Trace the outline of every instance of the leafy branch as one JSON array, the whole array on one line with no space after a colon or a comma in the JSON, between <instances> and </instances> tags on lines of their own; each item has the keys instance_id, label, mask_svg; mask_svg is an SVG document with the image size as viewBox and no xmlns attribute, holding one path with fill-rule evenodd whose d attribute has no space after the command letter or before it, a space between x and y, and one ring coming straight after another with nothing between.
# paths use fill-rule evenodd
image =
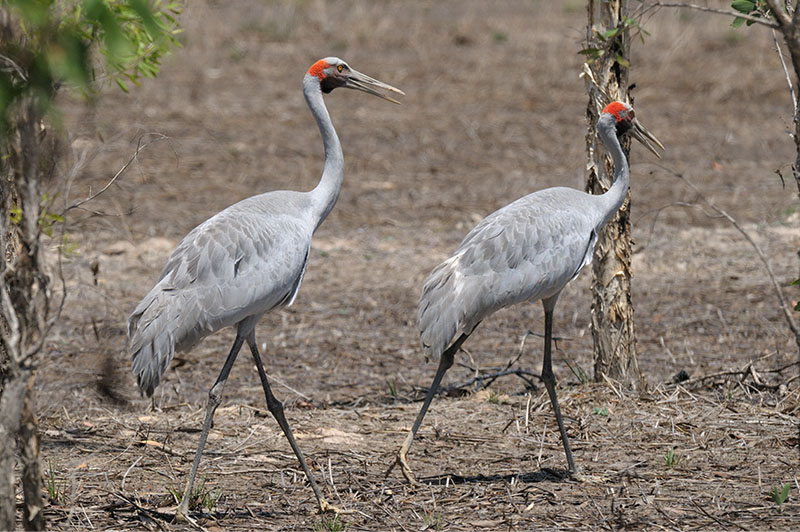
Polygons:
<instances>
[{"instance_id":1,"label":"leafy branch","mask_svg":"<svg viewBox=\"0 0 800 532\"><path fill-rule=\"evenodd\" d=\"M625 33L631 33L635 31L643 43L644 37L650 34L642 26L637 19L630 17L625 17L615 27L602 31L592 27L592 34L600 45L598 46L588 46L580 50L578 54L583 55L587 57L587 64L599 59L607 53L612 53L613 45L613 40ZM630 68L630 62L618 52L613 52L615 61L624 68Z\"/></svg>"},{"instance_id":2,"label":"leafy branch","mask_svg":"<svg viewBox=\"0 0 800 532\"><path fill-rule=\"evenodd\" d=\"M732 5L733 9L728 9L716 8L688 3L680 2L667 2L657 1L647 5L643 12L660 7L688 9L693 10L724 15L735 18L733 24L736 28L746 21L748 25L757 24L763 25L775 29L779 29L780 25L776 21L771 20L761 8L751 10L749 5L758 3L761 4L763 0L733 0Z\"/></svg>"},{"instance_id":3,"label":"leafy branch","mask_svg":"<svg viewBox=\"0 0 800 532\"><path fill-rule=\"evenodd\" d=\"M129 82L138 85L141 77L152 78L159 73L162 59L171 49L181 45L177 38L181 30L177 18L183 10L182 2L170 0L26 0L0 0L0 6L6 19L21 31L27 45L15 43L0 43L0 133L9 132L11 114L25 99L33 102L41 113L53 110L54 94L63 85L88 95L96 90L95 82L100 79L91 60L93 48L103 58L107 76L127 92Z\"/></svg>"}]
</instances>

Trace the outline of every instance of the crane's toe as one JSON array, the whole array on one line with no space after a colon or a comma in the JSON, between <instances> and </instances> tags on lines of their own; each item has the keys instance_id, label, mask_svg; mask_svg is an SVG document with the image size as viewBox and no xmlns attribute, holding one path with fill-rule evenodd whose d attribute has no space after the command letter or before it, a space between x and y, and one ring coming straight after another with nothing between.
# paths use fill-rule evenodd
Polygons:
<instances>
[{"instance_id":1,"label":"crane's toe","mask_svg":"<svg viewBox=\"0 0 800 532\"><path fill-rule=\"evenodd\" d=\"M321 513L333 513L336 515L343 514L345 515L354 513L354 510L343 510L334 505L330 504L323 498L319 500L320 510Z\"/></svg>"},{"instance_id":2,"label":"crane's toe","mask_svg":"<svg viewBox=\"0 0 800 532\"><path fill-rule=\"evenodd\" d=\"M419 485L420 483L416 478L407 461L407 448L403 447L398 453L396 460L396 464L400 466L402 474L411 485Z\"/></svg>"},{"instance_id":3,"label":"crane's toe","mask_svg":"<svg viewBox=\"0 0 800 532\"><path fill-rule=\"evenodd\" d=\"M180 504L176 509L174 514L173 523L188 523L195 527L199 527L198 526L197 522L192 518L189 515L188 509L184 509Z\"/></svg>"},{"instance_id":4,"label":"crane's toe","mask_svg":"<svg viewBox=\"0 0 800 532\"><path fill-rule=\"evenodd\" d=\"M600 475L586 474L579 471L568 472L568 477L570 480L582 483L599 483L597 484L605 483L609 480L607 477Z\"/></svg>"}]
</instances>

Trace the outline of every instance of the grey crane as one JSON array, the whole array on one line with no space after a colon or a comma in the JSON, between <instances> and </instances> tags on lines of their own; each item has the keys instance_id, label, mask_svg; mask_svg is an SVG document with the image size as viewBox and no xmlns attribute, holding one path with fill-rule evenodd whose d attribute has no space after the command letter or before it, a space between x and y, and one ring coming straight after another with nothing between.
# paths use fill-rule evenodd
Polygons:
<instances>
[{"instance_id":1,"label":"grey crane","mask_svg":"<svg viewBox=\"0 0 800 532\"><path fill-rule=\"evenodd\" d=\"M614 183L605 194L593 195L566 187L553 187L529 194L487 216L466 236L452 256L434 268L424 283L418 307L418 322L422 346L428 356L439 359L438 368L416 420L389 470L398 464L409 482L417 482L407 461L409 448L446 371L452 366L455 354L481 321L498 310L521 302L541 300L544 308L545 329L542 379L548 392L557 421L571 474L577 473L556 395L555 380L551 365L551 351L553 311L562 289L590 262L599 231L622 205L629 186L629 167L618 137L628 132L659 158L659 153L649 140L662 149L663 145L635 120L634 110L625 103L613 102L604 108L598 122L598 134L614 160Z\"/></svg>"},{"instance_id":2,"label":"grey crane","mask_svg":"<svg viewBox=\"0 0 800 532\"><path fill-rule=\"evenodd\" d=\"M269 409L287 438L315 494L320 511L340 511L323 498L285 417L282 403L272 393L257 347L255 326L266 311L291 305L295 299L308 263L312 236L332 209L339 195L343 179L343 155L341 145L321 95L340 87L360 90L398 104L381 90L404 94L400 90L356 71L340 58L329 57L313 63L303 78L303 94L320 130L324 146L325 160L323 174L317 186L309 192L274 191L250 197L230 206L194 228L170 255L157 283L138 305L127 322L134 371L141 391L150 397L177 351L187 351L208 335L226 326L235 326L235 341L215 383L209 392L205 419L191 470L177 514L186 517L192 488L214 413L220 403L226 380L243 343L247 342L257 368Z\"/></svg>"}]
</instances>

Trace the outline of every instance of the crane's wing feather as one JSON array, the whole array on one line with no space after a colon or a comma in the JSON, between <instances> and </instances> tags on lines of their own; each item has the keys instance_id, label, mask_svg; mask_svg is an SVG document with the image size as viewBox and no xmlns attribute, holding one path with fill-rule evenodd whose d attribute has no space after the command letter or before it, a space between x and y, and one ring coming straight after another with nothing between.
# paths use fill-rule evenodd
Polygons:
<instances>
[{"instance_id":1,"label":"crane's wing feather","mask_svg":"<svg viewBox=\"0 0 800 532\"><path fill-rule=\"evenodd\" d=\"M418 309L419 325L423 347L430 356L439 356L459 331L468 333L485 317L502 308L524 301L532 301L555 295L590 262L596 237L597 216L589 195L573 189L558 187L528 195L489 215L468 234L452 256L435 268L424 283Z\"/></svg>"},{"instance_id":2,"label":"crane's wing feather","mask_svg":"<svg viewBox=\"0 0 800 532\"><path fill-rule=\"evenodd\" d=\"M150 395L168 366L176 350L187 350L207 335L226 326L234 325L248 316L258 315L276 307L291 304L299 288L308 259L313 225L302 218L278 211L265 214L243 202L216 215L191 231L171 254L157 284L135 309L128 322L134 371L138 375L141 389Z\"/></svg>"}]
</instances>

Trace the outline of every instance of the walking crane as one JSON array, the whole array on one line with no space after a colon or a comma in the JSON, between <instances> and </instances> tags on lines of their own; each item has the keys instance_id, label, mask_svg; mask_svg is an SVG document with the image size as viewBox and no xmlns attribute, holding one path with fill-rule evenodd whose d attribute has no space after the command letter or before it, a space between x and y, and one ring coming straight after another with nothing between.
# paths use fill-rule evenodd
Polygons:
<instances>
[{"instance_id":1,"label":"walking crane","mask_svg":"<svg viewBox=\"0 0 800 532\"><path fill-rule=\"evenodd\" d=\"M205 337L225 327L235 326L235 340L216 382L209 391L206 415L190 474L177 513L186 517L193 484L215 411L219 404L229 373L244 342L248 345L256 365L269 409L287 438L315 494L320 511L338 510L324 499L285 418L282 403L272 393L257 346L255 328L263 313L293 304L307 267L313 234L331 211L339 195L343 179L343 155L341 145L323 100L323 94L339 87L356 89L399 104L383 91L404 94L400 90L356 71L340 58L330 57L314 62L303 78L303 94L320 130L325 152L324 171L318 184L311 192L273 191L250 197L230 206L194 228L170 255L157 283L138 305L127 322L134 371L141 391L150 397L177 351L188 351Z\"/></svg>"},{"instance_id":2,"label":"walking crane","mask_svg":"<svg viewBox=\"0 0 800 532\"><path fill-rule=\"evenodd\" d=\"M421 342L426 356L439 359L439 366L419 413L392 466L399 465L408 481L414 483L415 479L407 461L408 451L446 371L452 366L455 354L481 321L500 309L526 301L542 301L545 318L544 354L541 377L549 394L565 451L570 474L577 473L557 398L551 360L553 310L563 288L591 261L598 233L622 205L629 187L629 167L618 137L628 133L659 158L659 154L653 144L664 150L658 139L640 125L631 106L615 101L605 107L598 120L598 134L612 158L615 170L613 184L605 194L593 195L568 187L552 187L529 194L487 216L466 236L452 256L434 268L424 283L418 307L418 321Z\"/></svg>"}]
</instances>

